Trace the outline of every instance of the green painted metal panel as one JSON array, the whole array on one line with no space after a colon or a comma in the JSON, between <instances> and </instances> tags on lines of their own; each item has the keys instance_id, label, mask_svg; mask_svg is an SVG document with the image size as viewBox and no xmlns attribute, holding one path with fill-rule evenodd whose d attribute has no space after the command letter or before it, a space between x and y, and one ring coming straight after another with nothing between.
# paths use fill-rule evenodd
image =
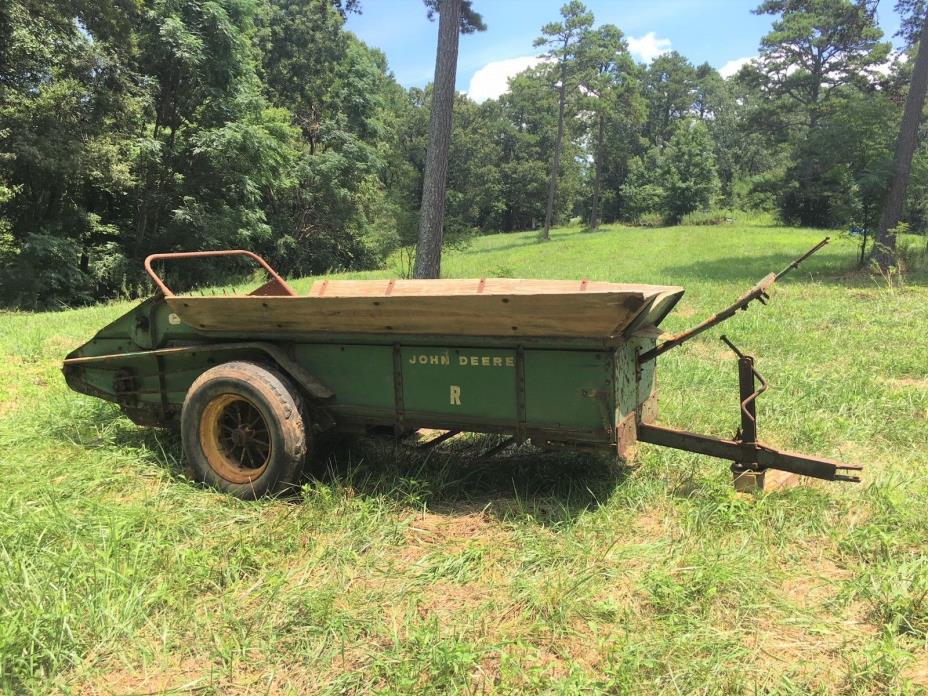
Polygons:
<instances>
[{"instance_id":1,"label":"green painted metal panel","mask_svg":"<svg viewBox=\"0 0 928 696\"><path fill-rule=\"evenodd\" d=\"M531 350L525 352L526 419L528 423L556 427L567 427L588 430L604 430L603 413L611 414L614 390L612 384L612 352L581 351Z\"/></svg>"},{"instance_id":2,"label":"green painted metal panel","mask_svg":"<svg viewBox=\"0 0 928 696\"><path fill-rule=\"evenodd\" d=\"M400 351L403 374L403 399L405 412L425 412L465 417L479 417L489 420L514 422L517 417L515 350L432 347L404 347Z\"/></svg>"},{"instance_id":3,"label":"green painted metal panel","mask_svg":"<svg viewBox=\"0 0 928 696\"><path fill-rule=\"evenodd\" d=\"M392 346L319 344L298 344L295 348L295 360L335 392L335 404L392 409L394 405L393 372L393 359Z\"/></svg>"},{"instance_id":4,"label":"green painted metal panel","mask_svg":"<svg viewBox=\"0 0 928 696\"><path fill-rule=\"evenodd\" d=\"M365 336L333 341L331 336L302 336L293 341L272 342L336 394L330 406L339 417L390 423L398 406L406 424L524 432L536 429L605 442L607 424L611 426L649 395L653 384L652 364L644 367L641 386L636 379L633 348L654 345L651 339L617 347L487 339L486 346L463 340L448 343L438 336L429 344L419 335L409 343L398 343L394 336ZM192 351L160 356L138 356L79 366L84 383L95 393L116 400L114 381L122 369L131 374L134 396L122 395L118 399L159 413L162 406L162 378L168 406L179 407L192 380L211 366L230 360L269 360L262 350L212 348L217 336L208 337L178 322L163 302L150 299L110 324L77 353L84 356L136 353L151 346L166 347L202 344ZM520 398L518 393L520 354L524 381L524 431L520 427ZM399 404L394 390L397 382L402 390Z\"/></svg>"}]
</instances>

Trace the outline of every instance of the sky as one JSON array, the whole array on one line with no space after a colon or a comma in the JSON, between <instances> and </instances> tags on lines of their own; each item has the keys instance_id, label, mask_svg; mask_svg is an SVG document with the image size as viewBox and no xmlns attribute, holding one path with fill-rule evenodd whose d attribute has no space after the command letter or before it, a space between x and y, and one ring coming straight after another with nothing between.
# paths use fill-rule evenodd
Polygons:
<instances>
[{"instance_id":1,"label":"sky","mask_svg":"<svg viewBox=\"0 0 928 696\"><path fill-rule=\"evenodd\" d=\"M596 24L611 23L622 29L635 60L647 63L662 52L676 50L697 65L707 61L727 76L756 54L760 39L770 28L772 17L752 15L751 11L761 0L584 0L595 16ZM473 6L483 17L488 31L461 36L458 59L457 88L477 101L494 98L506 90L506 79L538 61L538 51L532 45L543 24L560 19L559 10L565 0L474 0ZM346 26L366 43L383 51L398 82L406 87L423 87L433 79L438 23L428 21L422 0L361 0L362 13L349 16ZM898 27L898 19L892 9L893 1L883 0L878 11L879 23L890 40Z\"/></svg>"}]
</instances>

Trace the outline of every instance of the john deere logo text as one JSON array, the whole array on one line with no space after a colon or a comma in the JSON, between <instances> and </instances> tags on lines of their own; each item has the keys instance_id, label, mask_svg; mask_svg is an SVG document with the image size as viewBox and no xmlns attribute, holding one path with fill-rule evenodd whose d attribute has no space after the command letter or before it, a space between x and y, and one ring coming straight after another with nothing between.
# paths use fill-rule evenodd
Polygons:
<instances>
[{"instance_id":1,"label":"john deere logo text","mask_svg":"<svg viewBox=\"0 0 928 696\"><path fill-rule=\"evenodd\" d=\"M476 354L457 354L453 359L459 366L466 367L515 367L515 356L492 356ZM452 359L446 351L442 353L430 353L416 354L409 357L408 361L409 365L426 365L447 366L452 363Z\"/></svg>"}]
</instances>

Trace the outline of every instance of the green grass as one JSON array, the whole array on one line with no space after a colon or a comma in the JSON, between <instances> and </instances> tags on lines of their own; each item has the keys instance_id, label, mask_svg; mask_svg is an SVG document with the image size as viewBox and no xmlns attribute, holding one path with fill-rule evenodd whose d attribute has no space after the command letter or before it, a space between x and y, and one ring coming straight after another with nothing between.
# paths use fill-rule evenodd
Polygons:
<instances>
[{"instance_id":1,"label":"green grass","mask_svg":"<svg viewBox=\"0 0 928 696\"><path fill-rule=\"evenodd\" d=\"M244 503L192 484L183 478L178 436L134 427L113 406L68 392L58 371L62 356L128 307L125 302L50 314L0 313L0 686L13 693L498 693L553 692L853 694L924 693L928 679L928 278L911 272L902 286L852 272L855 246L839 239L777 287L770 307L758 306L730 321L722 331L757 358L773 389L759 401L761 435L776 445L866 465L863 485L809 483L793 489L749 497L734 494L725 462L643 445L636 470L617 472L599 458L520 452L485 463L472 456L478 441L454 441L425 457L382 442L363 441L338 451L319 480L308 482L299 500ZM445 258L445 275L583 278L681 284L688 292L664 328L679 331L726 305L770 270L778 270L824 235L818 231L780 228L757 221L714 228L559 230L543 245L530 233L484 237ZM660 359L661 421L671 425L730 437L737 422L735 363L714 330Z\"/></svg>"}]
</instances>

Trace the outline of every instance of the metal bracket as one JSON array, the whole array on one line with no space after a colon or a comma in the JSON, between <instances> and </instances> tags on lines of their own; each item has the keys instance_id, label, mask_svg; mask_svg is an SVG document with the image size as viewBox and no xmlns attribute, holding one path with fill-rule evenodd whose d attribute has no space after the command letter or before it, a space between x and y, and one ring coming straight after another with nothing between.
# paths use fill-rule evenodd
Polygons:
<instances>
[{"instance_id":1,"label":"metal bracket","mask_svg":"<svg viewBox=\"0 0 928 696\"><path fill-rule=\"evenodd\" d=\"M402 353L401 345L396 342L393 346L394 407L395 411L395 424L394 428L397 435L403 432L405 425L404 385L403 376Z\"/></svg>"},{"instance_id":2,"label":"metal bracket","mask_svg":"<svg viewBox=\"0 0 928 696\"><path fill-rule=\"evenodd\" d=\"M525 374L525 353L524 348L520 345L516 350L515 360L516 378L517 429L516 434L517 442L520 444L525 441L526 419Z\"/></svg>"}]
</instances>

